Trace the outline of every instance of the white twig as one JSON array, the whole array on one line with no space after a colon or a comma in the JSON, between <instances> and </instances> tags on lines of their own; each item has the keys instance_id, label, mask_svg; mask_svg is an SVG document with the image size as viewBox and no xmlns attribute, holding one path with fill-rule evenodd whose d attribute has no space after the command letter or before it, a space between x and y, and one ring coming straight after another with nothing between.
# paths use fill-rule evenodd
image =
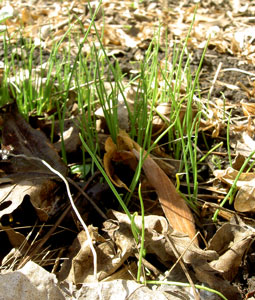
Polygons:
<instances>
[{"instance_id":1,"label":"white twig","mask_svg":"<svg viewBox=\"0 0 255 300\"><path fill-rule=\"evenodd\" d=\"M19 154L15 155L10 153L9 156L17 157L21 157L26 159L29 160L34 160L39 161L47 167L50 171L58 176L65 184L68 197L72 207L77 217L80 222L86 233L89 245L93 255L94 275L96 281L97 279L97 254L93 245L92 239L91 239L87 225L85 223L80 215L79 211L76 207L71 194L68 182L64 176L58 171L56 170L49 164L44 160L39 158L26 156L27 155Z\"/></svg>"},{"instance_id":2,"label":"white twig","mask_svg":"<svg viewBox=\"0 0 255 300\"><path fill-rule=\"evenodd\" d=\"M249 72L241 69L235 68L225 68L227 69L222 69L221 72L233 71L238 72L251 76L255 76L255 73Z\"/></svg>"},{"instance_id":3,"label":"white twig","mask_svg":"<svg viewBox=\"0 0 255 300\"><path fill-rule=\"evenodd\" d=\"M211 95L215 85L217 79L222 66L222 62L220 62L217 69L213 80L212 85L209 91L208 99L210 99Z\"/></svg>"}]
</instances>

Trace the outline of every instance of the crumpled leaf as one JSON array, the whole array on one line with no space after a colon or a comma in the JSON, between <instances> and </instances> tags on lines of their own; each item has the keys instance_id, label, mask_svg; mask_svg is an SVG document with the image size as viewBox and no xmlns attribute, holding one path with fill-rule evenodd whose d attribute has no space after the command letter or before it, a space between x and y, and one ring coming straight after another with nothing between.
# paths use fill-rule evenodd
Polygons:
<instances>
[{"instance_id":1,"label":"crumpled leaf","mask_svg":"<svg viewBox=\"0 0 255 300\"><path fill-rule=\"evenodd\" d=\"M105 170L107 174L111 180L117 187L121 187L124 188L129 191L129 189L125 183L115 174L114 169L112 165L112 161L114 157L115 156L116 156L118 152L116 144L112 141L111 137L108 137L105 143L105 148L106 152L104 156L103 162Z\"/></svg>"},{"instance_id":2,"label":"crumpled leaf","mask_svg":"<svg viewBox=\"0 0 255 300\"><path fill-rule=\"evenodd\" d=\"M86 233L83 231L78 234L71 247L68 257L70 257L70 260L64 262L59 275L60 280L64 279L68 281L72 282L76 284L88 282L94 282L93 270L94 268L91 250L87 241ZM131 250L125 251L125 249L119 249L115 252L115 247L113 243L109 240L105 240L102 236L98 234L97 229L89 225L89 229L91 237L96 243L94 246L97 253L97 257L98 279L101 280L107 277L116 271L131 254Z\"/></svg>"},{"instance_id":3,"label":"crumpled leaf","mask_svg":"<svg viewBox=\"0 0 255 300\"><path fill-rule=\"evenodd\" d=\"M150 215L152 216L145 216L145 249L148 254L153 254L164 262L177 261L171 245L167 242L166 235L172 242L185 263L189 264L192 266L199 281L209 284L209 286L221 292L230 299L240 299L239 294L237 289L224 279L220 277L221 273L213 268L207 261L216 261L219 257L216 251L208 250L203 250L192 243L190 238L183 234L175 231L168 225L167 220L163 217ZM116 211L111 211L110 214L117 220L108 220L104 222L104 229L109 235L116 245L118 249L125 249L125 254L131 251L137 246L132 234L129 217L124 214ZM138 228L141 229L142 220L141 216L136 216L135 221Z\"/></svg>"},{"instance_id":4,"label":"crumpled leaf","mask_svg":"<svg viewBox=\"0 0 255 300\"><path fill-rule=\"evenodd\" d=\"M7 179L11 182L1 186L0 195L0 218L11 213L21 205L26 196L29 198L36 211L38 216L41 221L46 221L48 217L48 213L51 209L54 198L54 190L57 184L52 180L58 177L39 161L31 159L28 157L33 157L42 159L49 163L56 170L65 175L67 170L57 153L53 148L43 133L32 128L20 115L15 104L11 104L3 108L1 114L3 119L2 138L2 149L12 149L12 153L25 155L28 158L19 157L11 157L8 159L0 161L0 167L2 171L1 176L2 180Z\"/></svg>"},{"instance_id":5,"label":"crumpled leaf","mask_svg":"<svg viewBox=\"0 0 255 300\"><path fill-rule=\"evenodd\" d=\"M234 205L235 210L241 212L255 211L255 173L248 172L250 173L242 173L239 178L236 184L236 186L239 190L236 195ZM238 173L238 171L230 167L229 167L225 170L218 170L214 171L214 175L220 180L227 184L232 185Z\"/></svg>"},{"instance_id":6,"label":"crumpled leaf","mask_svg":"<svg viewBox=\"0 0 255 300\"><path fill-rule=\"evenodd\" d=\"M210 241L209 240L208 249L217 251L216 252L221 256L216 260L209 263L212 267L220 272L223 272L223 277L227 280L232 281L237 273L239 267L242 261L244 254L255 236L255 232L248 230L243 226L236 224L226 223L218 230Z\"/></svg>"},{"instance_id":7,"label":"crumpled leaf","mask_svg":"<svg viewBox=\"0 0 255 300\"><path fill-rule=\"evenodd\" d=\"M110 214L115 220L111 219L104 222L104 226L103 230L111 237L111 240L106 240L98 234L97 229L89 227L90 234L95 243L95 247L98 257L98 280L106 278L120 268L127 258L134 254L134 249L138 248L133 236L129 219L125 214L115 211L111 211ZM70 249L69 260L64 262L59 275L60 280L67 280L76 283L94 282L93 271L93 259L90 248L88 244L85 232L80 232ZM145 246L147 253L151 253L156 255L163 261L170 261L176 259L171 246L167 243L164 234L169 233L169 226L165 217L155 216L145 216ZM192 263L198 259L209 260L215 260L218 256L215 251L205 251L192 244L190 239L185 235L174 231L171 236L176 247L181 254L183 254L183 258L186 263ZM141 229L142 224L140 216L136 216L135 220L137 227Z\"/></svg>"},{"instance_id":8,"label":"crumpled leaf","mask_svg":"<svg viewBox=\"0 0 255 300\"><path fill-rule=\"evenodd\" d=\"M3 119L2 138L2 145L5 149L6 147L13 148L13 154L23 154L29 157L31 156L39 158L44 160L50 164L53 168L57 170L64 175L65 175L67 171L67 167L63 163L61 159L51 144L46 137L42 132L32 128L24 119L20 114L17 109L16 104L12 104L5 106L2 110L1 115ZM46 167L42 165L40 169L46 170L46 173L51 173Z\"/></svg>"},{"instance_id":9,"label":"crumpled leaf","mask_svg":"<svg viewBox=\"0 0 255 300\"><path fill-rule=\"evenodd\" d=\"M208 261L216 261L219 256L215 251L209 250L203 250L192 243L190 238L183 234L175 231L169 226L167 221L164 217L156 216L145 216L145 249L148 254L153 254L162 262L168 262L177 261L172 246L167 242L166 235L170 239L174 245L176 250L180 255L185 263L190 264L194 269L198 279L221 292L230 299L240 299L237 289L224 279L220 278L221 273L208 264ZM110 274L116 271L124 262L127 258L136 252L137 245L133 236L131 228L130 220L126 214L115 211L110 211L109 214L114 218L104 222L104 229L112 240L106 240L99 235L95 229L89 227L90 233L95 243L96 249L98 256L98 271L99 281L105 278ZM69 260L64 262L59 277L60 281L65 279L69 282L80 283L88 283L94 280L93 275L93 264L92 257L85 233L81 232L70 249ZM141 229L142 223L142 217L138 215L135 219L136 226Z\"/></svg>"},{"instance_id":10,"label":"crumpled leaf","mask_svg":"<svg viewBox=\"0 0 255 300\"><path fill-rule=\"evenodd\" d=\"M156 254L163 261L168 261L175 258L172 248L165 240L165 234L170 235L179 253L183 253L183 258L186 263L190 263L195 259L202 259L211 260L219 256L213 251L206 251L202 250L197 246L191 243L191 239L185 234L174 231L172 227L168 225L166 218L154 215L145 216L145 246L147 253ZM127 252L132 251L136 246L130 226L130 219L125 214L111 210L108 214L118 221L110 220L105 221L104 224L105 229L119 248L123 249ZM137 216L134 221L140 230L142 226L142 221L141 216Z\"/></svg>"},{"instance_id":11,"label":"crumpled leaf","mask_svg":"<svg viewBox=\"0 0 255 300\"><path fill-rule=\"evenodd\" d=\"M213 289L218 291L222 293L227 299L231 299L240 300L242 299L239 290L238 292L238 288L232 285L226 280L221 277L221 274L208 264L203 261L197 261L196 265L192 265L195 271L195 275L198 280L207 284Z\"/></svg>"}]
</instances>

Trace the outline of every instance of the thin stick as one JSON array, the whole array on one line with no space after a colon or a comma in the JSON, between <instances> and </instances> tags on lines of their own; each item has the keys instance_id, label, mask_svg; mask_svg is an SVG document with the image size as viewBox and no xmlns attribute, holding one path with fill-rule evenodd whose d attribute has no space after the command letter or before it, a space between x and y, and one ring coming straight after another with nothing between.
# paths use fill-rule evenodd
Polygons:
<instances>
[{"instance_id":1,"label":"thin stick","mask_svg":"<svg viewBox=\"0 0 255 300\"><path fill-rule=\"evenodd\" d=\"M222 70L221 71L221 72L232 71L238 72L251 76L255 76L255 73L252 73L241 69L235 68L227 68Z\"/></svg>"},{"instance_id":2,"label":"thin stick","mask_svg":"<svg viewBox=\"0 0 255 300\"><path fill-rule=\"evenodd\" d=\"M217 79L222 66L222 62L220 62L217 69L213 80L212 85L209 91L208 95L208 99L210 99L211 95L215 85Z\"/></svg>"},{"instance_id":3,"label":"thin stick","mask_svg":"<svg viewBox=\"0 0 255 300\"><path fill-rule=\"evenodd\" d=\"M83 195L91 204L95 209L102 217L105 220L107 220L107 216L105 214L96 204L81 188L76 182L69 178L66 179Z\"/></svg>"},{"instance_id":4,"label":"thin stick","mask_svg":"<svg viewBox=\"0 0 255 300\"><path fill-rule=\"evenodd\" d=\"M177 250L174 244L167 234L165 234L165 237L167 241L171 247L177 259L177 263L179 262L181 267L187 278L193 290L195 299L198 300L200 300L200 297L196 290L194 283L191 278L184 263L182 259L182 256L185 252L180 256L180 255ZM197 235L197 233L193 238L191 242L191 245L193 242L195 237L196 239Z\"/></svg>"},{"instance_id":5,"label":"thin stick","mask_svg":"<svg viewBox=\"0 0 255 300\"><path fill-rule=\"evenodd\" d=\"M94 277L96 281L97 279L97 254L95 248L94 248L92 240L90 236L89 231L87 226L80 215L78 210L76 207L71 194L68 182L64 176L58 171L51 167L47 162L42 159L34 157L29 157L25 155L21 154L17 155L13 154L8 154L11 156L16 157L20 157L24 158L28 160L32 160L39 161L47 167L50 171L58 176L64 183L66 187L67 194L72 207L77 217L80 222L86 233L89 245L93 255L94 273ZM19 266L19 268L23 266L29 259L29 256L21 262ZM44 241L43 240L39 243L38 247L43 245ZM49 232L51 234L52 229L56 226L54 226L47 234L46 236L49 236Z\"/></svg>"}]
</instances>

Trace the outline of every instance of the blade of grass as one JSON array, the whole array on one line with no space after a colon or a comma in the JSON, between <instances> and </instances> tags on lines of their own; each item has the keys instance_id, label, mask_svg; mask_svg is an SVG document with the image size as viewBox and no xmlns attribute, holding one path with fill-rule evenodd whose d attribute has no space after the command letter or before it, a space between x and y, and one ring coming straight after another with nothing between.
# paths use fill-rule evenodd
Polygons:
<instances>
[{"instance_id":1,"label":"blade of grass","mask_svg":"<svg viewBox=\"0 0 255 300\"><path fill-rule=\"evenodd\" d=\"M129 218L131 221L132 217L126 205L117 191L109 178L103 168L98 159L90 149L86 143L85 142L81 134L80 133L80 137L82 144L86 150L90 155L95 163L97 167L100 171L111 189L115 196L119 202L122 208ZM139 234L139 231L137 227L136 230L137 234Z\"/></svg>"},{"instance_id":2,"label":"blade of grass","mask_svg":"<svg viewBox=\"0 0 255 300\"><path fill-rule=\"evenodd\" d=\"M236 184L240 176L243 172L245 168L249 162L252 158L255 153L255 150L250 153L250 154L246 159L239 171L229 191L220 204L220 207L223 207L226 202L227 202L230 197L231 201L230 205L233 201L233 197L231 200L232 193L233 194L236 190ZM215 223L217 221L217 217L219 212L219 209L217 209L214 214L212 219Z\"/></svg>"},{"instance_id":3,"label":"blade of grass","mask_svg":"<svg viewBox=\"0 0 255 300\"><path fill-rule=\"evenodd\" d=\"M137 275L137 281L140 282L141 280L142 258L143 259L145 252L144 246L145 234L145 229L144 212L144 207L143 200L141 192L141 184L139 184L138 191L139 198L140 202L141 212L142 223L141 234L140 246L139 253L138 270ZM140 157L139 162L142 161L141 151L140 153Z\"/></svg>"},{"instance_id":4,"label":"blade of grass","mask_svg":"<svg viewBox=\"0 0 255 300\"><path fill-rule=\"evenodd\" d=\"M188 283L179 282L169 281L152 281L147 280L149 281L144 281L143 284L149 284L166 285L173 285L183 287L190 287L192 286ZM198 289L207 291L215 294L222 298L222 299L227 300L228 300L224 295L216 290L210 288L205 286L195 284L194 286Z\"/></svg>"}]
</instances>

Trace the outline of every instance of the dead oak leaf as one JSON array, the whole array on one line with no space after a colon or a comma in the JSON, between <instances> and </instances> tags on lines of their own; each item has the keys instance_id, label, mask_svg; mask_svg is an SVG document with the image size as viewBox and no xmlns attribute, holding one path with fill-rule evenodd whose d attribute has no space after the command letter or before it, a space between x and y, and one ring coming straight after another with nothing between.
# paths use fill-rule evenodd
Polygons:
<instances>
[{"instance_id":1,"label":"dead oak leaf","mask_svg":"<svg viewBox=\"0 0 255 300\"><path fill-rule=\"evenodd\" d=\"M37 178L32 179L27 179L21 180L16 184L12 184L2 185L0 191L0 219L5 215L12 214L23 202L25 197L29 197L30 202L33 206L38 217L42 221L46 221L48 217L48 213L52 206L53 199L52 195L56 187L56 183L46 178Z\"/></svg>"},{"instance_id":2,"label":"dead oak leaf","mask_svg":"<svg viewBox=\"0 0 255 300\"><path fill-rule=\"evenodd\" d=\"M255 235L253 231L248 230L244 227L236 224L226 223L217 231L213 237L209 242L208 249L216 251L219 255L218 259L209 263L215 269L222 273L223 273L223 277L227 280L232 281L236 275L241 264L243 256L253 239Z\"/></svg>"},{"instance_id":3,"label":"dead oak leaf","mask_svg":"<svg viewBox=\"0 0 255 300\"><path fill-rule=\"evenodd\" d=\"M236 186L239 190L236 195L234 205L235 210L241 212L255 211L255 173L250 172L248 173L242 173L239 178L236 184ZM214 174L217 178L223 182L228 184L228 185L232 186L238 173L238 171L230 167L225 170L216 170L215 169Z\"/></svg>"},{"instance_id":4,"label":"dead oak leaf","mask_svg":"<svg viewBox=\"0 0 255 300\"><path fill-rule=\"evenodd\" d=\"M41 221L46 221L48 217L48 213L52 209L54 201L54 191L57 185L52 179L56 179L56 175L54 174L39 161L31 158L38 158L46 161L55 169L65 176L67 169L54 149L43 133L32 128L19 113L15 103L5 106L1 111L1 117L3 118L2 131L2 149L13 149L13 154L22 154L26 157L18 157L12 156L8 159L0 161L1 177L3 183L4 179L8 179L10 183L1 185L0 194L0 219L5 215L12 214L23 202L26 196L28 197L38 216Z\"/></svg>"},{"instance_id":5,"label":"dead oak leaf","mask_svg":"<svg viewBox=\"0 0 255 300\"><path fill-rule=\"evenodd\" d=\"M54 148L53 147L44 134L44 133L31 127L20 114L15 103L13 103L4 107L0 114L3 119L2 136L2 148L7 149L5 148L11 147L14 154L23 154L29 157L34 157L42 159L49 163L52 167L64 175L66 174L67 168L64 164ZM50 171L45 167L41 166L40 169L44 169L47 174ZM37 170L38 166L34 168Z\"/></svg>"}]
</instances>

